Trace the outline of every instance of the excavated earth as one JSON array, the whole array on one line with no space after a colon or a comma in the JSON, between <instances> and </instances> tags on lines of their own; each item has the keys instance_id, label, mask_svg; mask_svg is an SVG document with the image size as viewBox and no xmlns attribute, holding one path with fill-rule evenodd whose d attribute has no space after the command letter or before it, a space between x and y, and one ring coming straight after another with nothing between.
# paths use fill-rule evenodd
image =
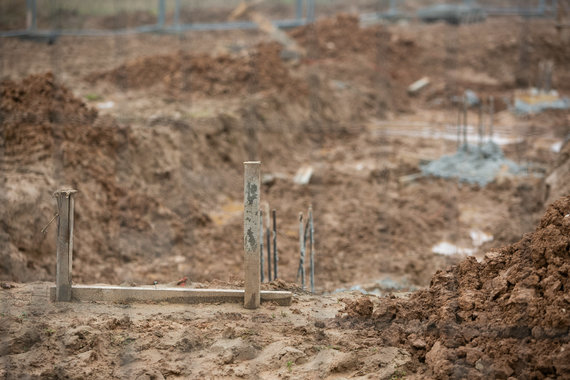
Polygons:
<instances>
[{"instance_id":1,"label":"excavated earth","mask_svg":"<svg viewBox=\"0 0 570 380\"><path fill-rule=\"evenodd\" d=\"M15 38L0 41L3 52L0 79L0 182L1 376L8 378L345 378L569 378L568 336L569 198L568 182L570 113L553 111L518 118L508 110L514 90L537 80L534 68L543 58L555 61L554 86L568 96L570 51L549 20L490 19L485 23L457 27L441 24L379 25L361 28L355 16L340 15L287 32L308 54L304 57L290 56L260 32L222 32L176 36L148 34L131 39L61 37L54 46ZM242 229L243 161L262 160L264 209L277 209L281 279L263 287L295 291L291 309L266 304L256 311L245 311L238 305L156 305L52 304L45 291L55 278L55 203L52 192L66 185L77 189L72 281L82 283L178 285L181 281L191 287L243 287ZM456 141L438 136L455 135L456 108L449 99L467 89L497 99L496 136L506 157L529 170L527 175L515 176L504 170L486 187L421 176L420 165L456 151ZM317 296L306 293L295 284L298 261L298 215L312 205L315 215ZM474 256L437 254L431 248L442 241L470 251ZM432 84L415 96L407 93L407 85L427 75ZM294 175L303 166L311 166L314 172L308 185L295 184ZM473 231L493 237L479 243L472 239ZM469 118L474 125L478 112L470 109ZM343 290L352 288L386 297Z\"/></svg>"}]
</instances>

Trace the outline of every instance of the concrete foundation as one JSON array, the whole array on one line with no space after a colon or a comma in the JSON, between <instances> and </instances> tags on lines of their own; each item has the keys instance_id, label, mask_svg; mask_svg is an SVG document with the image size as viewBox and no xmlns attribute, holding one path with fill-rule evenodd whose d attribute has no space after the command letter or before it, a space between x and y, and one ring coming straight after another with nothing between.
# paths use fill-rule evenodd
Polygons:
<instances>
[{"instance_id":1,"label":"concrete foundation","mask_svg":"<svg viewBox=\"0 0 570 380\"><path fill-rule=\"evenodd\" d=\"M200 289L178 288L156 288L152 286L136 287L106 286L73 285L71 288L71 301L101 302L122 303L147 303L160 302L190 304L205 303L218 303L222 302L237 303L244 303L244 290L222 289ZM281 306L287 306L291 305L292 299L292 293L288 291L261 291L260 296L261 302L273 302ZM56 301L56 286L50 287L50 300Z\"/></svg>"}]
</instances>

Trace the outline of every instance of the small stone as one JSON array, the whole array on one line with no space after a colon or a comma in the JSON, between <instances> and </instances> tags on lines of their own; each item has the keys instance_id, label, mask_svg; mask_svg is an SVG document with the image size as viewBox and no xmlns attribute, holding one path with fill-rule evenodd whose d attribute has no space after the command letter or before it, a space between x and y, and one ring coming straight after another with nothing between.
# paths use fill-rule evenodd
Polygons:
<instances>
[{"instance_id":1,"label":"small stone","mask_svg":"<svg viewBox=\"0 0 570 380\"><path fill-rule=\"evenodd\" d=\"M316 326L314 327L321 328L325 328L325 323L322 321L315 321L314 325Z\"/></svg>"},{"instance_id":2,"label":"small stone","mask_svg":"<svg viewBox=\"0 0 570 380\"><path fill-rule=\"evenodd\" d=\"M426 345L426 343L423 339L419 338L417 339L415 339L412 343L412 347L416 348L417 349L425 349Z\"/></svg>"}]
</instances>

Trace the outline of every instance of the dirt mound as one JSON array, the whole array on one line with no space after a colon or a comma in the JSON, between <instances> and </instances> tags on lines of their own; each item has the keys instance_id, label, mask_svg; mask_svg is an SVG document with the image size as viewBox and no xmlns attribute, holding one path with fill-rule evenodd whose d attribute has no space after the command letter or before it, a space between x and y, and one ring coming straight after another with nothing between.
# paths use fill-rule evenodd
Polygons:
<instances>
[{"instance_id":1,"label":"dirt mound","mask_svg":"<svg viewBox=\"0 0 570 380\"><path fill-rule=\"evenodd\" d=\"M287 68L280 59L281 47L276 43L259 44L250 54L243 56L236 56L225 54L214 56L207 54L194 55L182 52L170 55L160 55L138 59L124 64L110 71L92 74L87 77L88 82L107 81L113 83L124 89L140 89L157 86L161 86L168 92L173 93L188 92L208 96L239 95L268 90L275 90L293 95L306 91L302 85L291 77Z\"/></svg>"},{"instance_id":2,"label":"dirt mound","mask_svg":"<svg viewBox=\"0 0 570 380\"><path fill-rule=\"evenodd\" d=\"M310 55L321 57L331 57L348 56L355 53L373 53L379 48L386 45L390 38L390 33L382 27L364 28L360 27L358 15L348 14L339 14L335 17L321 20L316 23L297 28L291 31L290 34L298 43L306 48Z\"/></svg>"},{"instance_id":3,"label":"dirt mound","mask_svg":"<svg viewBox=\"0 0 570 380\"><path fill-rule=\"evenodd\" d=\"M0 163L3 189L0 198L4 206L0 211L2 222L0 229L1 252L0 277L20 281L51 279L55 269L55 243L50 229L46 235L40 232L54 215L55 205L51 195L57 188L67 185L79 190L76 212L76 233L75 248L77 263L74 277L80 280L85 273L93 273L93 268L123 258L130 260L144 250L160 250L175 248L184 232L183 220L195 225L207 223L207 217L197 211L191 200L184 204L186 210L179 215L163 206L161 199L144 192L144 187L134 187L120 180L130 168L122 168L117 163L129 138L129 129L118 125L110 118L98 118L97 113L75 97L68 89L56 82L52 73L27 77L21 82L7 81L1 82L0 113L0 125L4 131L1 142L4 154ZM117 238L121 231L133 240L129 245L117 243Z\"/></svg>"},{"instance_id":4,"label":"dirt mound","mask_svg":"<svg viewBox=\"0 0 570 380\"><path fill-rule=\"evenodd\" d=\"M570 316L569 274L570 270L570 196L566 196L553 203L545 213L535 232L526 234L518 243L489 252L481 263L471 257L456 266L435 273L428 290L416 292L407 300L385 299L374 312L373 323L386 342L399 343L412 351L419 363L426 362L428 374L441 378L505 378L512 376L519 378L540 378L570 375Z\"/></svg>"}]
</instances>

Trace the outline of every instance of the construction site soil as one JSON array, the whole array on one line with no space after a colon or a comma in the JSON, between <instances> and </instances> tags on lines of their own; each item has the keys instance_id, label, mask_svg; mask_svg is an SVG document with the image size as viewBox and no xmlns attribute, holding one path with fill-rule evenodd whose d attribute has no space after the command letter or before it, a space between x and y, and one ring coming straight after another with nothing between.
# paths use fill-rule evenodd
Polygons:
<instances>
[{"instance_id":1,"label":"construction site soil","mask_svg":"<svg viewBox=\"0 0 570 380\"><path fill-rule=\"evenodd\" d=\"M60 38L54 46L16 38L0 40L3 49L0 91L1 160L0 165L0 278L7 289L2 289L0 375L10 378L97 378L101 377L160 378L248 377L271 378L327 377L540 378L570 377L568 270L570 266L569 130L570 116L566 110L519 117L508 109L515 89L536 81L538 61L554 60L553 86L564 96L570 91L570 50L550 21L500 18L458 27L441 24L376 25L362 29L355 16L340 15L288 32L308 54L292 57L258 31L175 35L144 35L131 40ZM186 275L189 287L240 287L243 283L243 161L261 159L264 182L261 196L265 209L277 209L280 279L264 287L295 290L295 301L289 310L265 304L259 311L245 311L238 305L183 306L147 305L53 304L46 300L46 286L55 279L55 203L51 193L64 185L77 189L73 262L73 283L142 284L174 285ZM529 170L518 177L503 171L486 187L420 175L420 165L456 151L456 107L450 99L468 89L496 98L495 137L507 157ZM298 215L312 205L315 217L317 296L307 294L294 285L298 262ZM408 85L426 75L432 83L417 95L407 93ZM293 182L297 169L309 166L314 170L308 185ZM434 253L433 247L442 242L455 246L455 254ZM380 297L343 290L351 288L392 297ZM477 110L471 109L468 120L477 120Z\"/></svg>"}]
</instances>

